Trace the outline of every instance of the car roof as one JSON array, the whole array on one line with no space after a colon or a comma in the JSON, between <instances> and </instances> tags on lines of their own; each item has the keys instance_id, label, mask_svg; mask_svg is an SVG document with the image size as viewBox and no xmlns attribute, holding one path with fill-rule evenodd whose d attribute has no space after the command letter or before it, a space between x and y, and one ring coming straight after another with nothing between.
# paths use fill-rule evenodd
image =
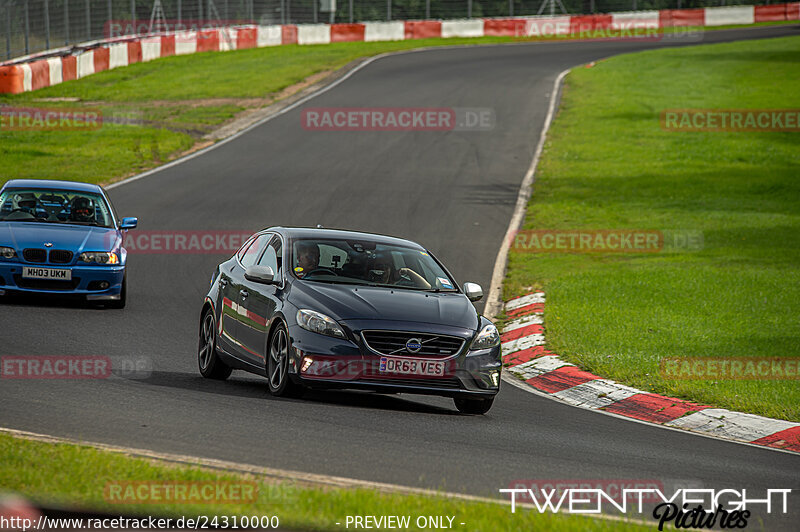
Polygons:
<instances>
[{"instance_id":1,"label":"car roof","mask_svg":"<svg viewBox=\"0 0 800 532\"><path fill-rule=\"evenodd\" d=\"M52 180L26 179L15 179L7 182L3 188L51 189L55 189L62 190L80 192L103 192L102 188L96 184L92 184L72 181Z\"/></svg>"},{"instance_id":2,"label":"car roof","mask_svg":"<svg viewBox=\"0 0 800 532\"><path fill-rule=\"evenodd\" d=\"M413 241L381 234L335 229L299 227L285 227L279 226L266 229L270 231L278 232L290 238L310 238L359 240L399 245L424 250L425 248Z\"/></svg>"}]
</instances>

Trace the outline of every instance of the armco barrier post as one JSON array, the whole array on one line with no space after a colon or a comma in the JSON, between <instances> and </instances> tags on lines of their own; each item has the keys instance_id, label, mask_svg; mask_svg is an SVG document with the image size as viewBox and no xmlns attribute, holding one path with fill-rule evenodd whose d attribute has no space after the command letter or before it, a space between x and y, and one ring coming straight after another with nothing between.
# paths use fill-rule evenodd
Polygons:
<instances>
[{"instance_id":1,"label":"armco barrier post","mask_svg":"<svg viewBox=\"0 0 800 532\"><path fill-rule=\"evenodd\" d=\"M108 0L107 3L107 21L110 27L110 25L113 19L112 0Z\"/></svg>"},{"instance_id":2,"label":"armco barrier post","mask_svg":"<svg viewBox=\"0 0 800 532\"><path fill-rule=\"evenodd\" d=\"M25 33L24 37L25 41L25 55L29 55L29 4L28 0L25 0L24 16L25 24Z\"/></svg>"},{"instance_id":3,"label":"armco barrier post","mask_svg":"<svg viewBox=\"0 0 800 532\"><path fill-rule=\"evenodd\" d=\"M11 59L11 45L10 41L11 31L11 2L9 1L6 5L6 41L7 55L7 59Z\"/></svg>"},{"instance_id":4,"label":"armco barrier post","mask_svg":"<svg viewBox=\"0 0 800 532\"><path fill-rule=\"evenodd\" d=\"M50 50L51 46L50 45L50 32L49 2L48 0L44 0L44 18L45 28L46 46L45 50Z\"/></svg>"},{"instance_id":5,"label":"armco barrier post","mask_svg":"<svg viewBox=\"0 0 800 532\"><path fill-rule=\"evenodd\" d=\"M64 42L65 46L69 44L70 38L69 10L69 0L64 0L64 15L65 35Z\"/></svg>"}]
</instances>

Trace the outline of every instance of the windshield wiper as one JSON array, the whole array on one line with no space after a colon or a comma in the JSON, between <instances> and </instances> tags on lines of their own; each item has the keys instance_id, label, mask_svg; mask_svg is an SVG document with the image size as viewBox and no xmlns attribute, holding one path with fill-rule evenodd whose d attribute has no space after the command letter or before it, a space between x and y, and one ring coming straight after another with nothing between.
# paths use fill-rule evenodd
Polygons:
<instances>
[{"instance_id":1,"label":"windshield wiper","mask_svg":"<svg viewBox=\"0 0 800 532\"><path fill-rule=\"evenodd\" d=\"M311 278L309 279L300 279L302 280L325 283L330 284L345 284L350 285L369 286L373 286L366 282L345 281L331 280L317 279Z\"/></svg>"}]
</instances>

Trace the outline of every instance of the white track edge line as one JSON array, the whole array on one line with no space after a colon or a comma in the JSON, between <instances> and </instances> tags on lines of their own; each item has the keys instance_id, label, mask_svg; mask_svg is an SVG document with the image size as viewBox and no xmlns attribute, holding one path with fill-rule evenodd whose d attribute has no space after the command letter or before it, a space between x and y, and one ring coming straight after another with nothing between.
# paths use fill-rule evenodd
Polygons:
<instances>
[{"instance_id":1,"label":"white track edge line","mask_svg":"<svg viewBox=\"0 0 800 532\"><path fill-rule=\"evenodd\" d=\"M562 88L562 80L573 68L569 68L561 72L555 81L547 114L533 160L524 178L518 194L516 206L497 257L494 268L489 293L483 314L492 319L497 315L502 307L502 284L505 274L511 234L521 225L532 191L531 187L549 128L552 122L555 109L555 105ZM520 389L571 407L592 411L623 420L704 437L719 441L723 441L745 445L755 448L777 451L797 456L797 452L722 437L717 435L640 420L601 410L583 407L566 402L555 396L537 390L503 371L501 376L502 380ZM644 391L640 393L650 393Z\"/></svg>"},{"instance_id":2,"label":"white track edge line","mask_svg":"<svg viewBox=\"0 0 800 532\"><path fill-rule=\"evenodd\" d=\"M502 308L502 285L505 274L510 246L510 241L513 234L522 224L529 199L532 193L532 186L537 166L541 156L548 132L554 116L559 95L562 88L562 81L572 68L561 71L554 82L547 113L533 158L525 175L519 190L514 211L501 245L495 263L488 295L483 314L493 320Z\"/></svg>"},{"instance_id":3,"label":"white track edge line","mask_svg":"<svg viewBox=\"0 0 800 532\"><path fill-rule=\"evenodd\" d=\"M407 495L421 495L473 502L497 504L511 506L510 501L459 493L348 478L278 469L213 459L159 452L54 436L8 428L0 427L0 433L27 440L53 444L66 444L90 447L102 451L134 457L208 468L257 476L272 477L280 480L319 485L345 489L370 489ZM619 516L600 514L574 514L578 517L587 517L638 524L650 525L653 523ZM535 511L535 504L516 502L514 506Z\"/></svg>"}]
</instances>

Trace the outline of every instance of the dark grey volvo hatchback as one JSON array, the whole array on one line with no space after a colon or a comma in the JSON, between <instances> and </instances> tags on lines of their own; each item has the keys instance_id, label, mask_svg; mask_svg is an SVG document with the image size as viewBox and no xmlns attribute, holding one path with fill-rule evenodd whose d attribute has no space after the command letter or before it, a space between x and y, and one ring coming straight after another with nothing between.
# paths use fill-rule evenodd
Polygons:
<instances>
[{"instance_id":1,"label":"dark grey volvo hatchback","mask_svg":"<svg viewBox=\"0 0 800 532\"><path fill-rule=\"evenodd\" d=\"M266 376L271 394L297 396L306 388L333 388L364 389L378 392L427 394L452 397L459 412L479 415L488 412L499 389L502 365L499 333L493 324L478 313L472 303L482 298L481 286L468 282L460 288L447 270L430 252L414 242L392 237L340 230L273 227L253 234L233 257L216 267L201 313L198 356L200 373L207 378L226 379L235 368Z\"/></svg>"}]
</instances>

